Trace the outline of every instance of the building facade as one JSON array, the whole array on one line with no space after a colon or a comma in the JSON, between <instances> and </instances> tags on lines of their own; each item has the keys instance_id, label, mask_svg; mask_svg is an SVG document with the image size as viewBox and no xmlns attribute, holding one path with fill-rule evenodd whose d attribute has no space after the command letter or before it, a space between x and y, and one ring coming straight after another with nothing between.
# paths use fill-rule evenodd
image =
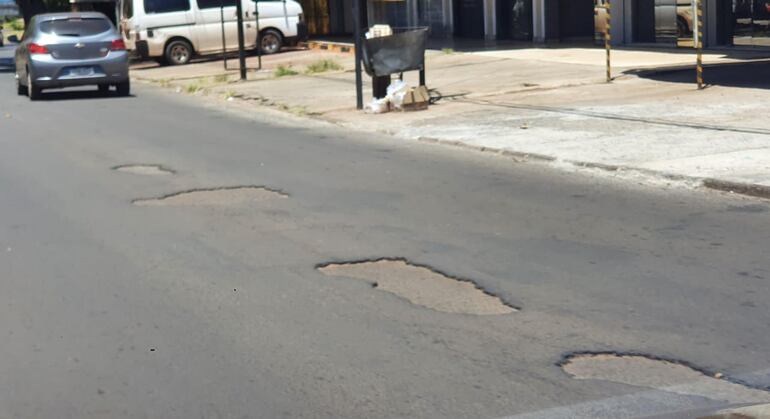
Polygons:
<instances>
[{"instance_id":1,"label":"building facade","mask_svg":"<svg viewBox=\"0 0 770 419\"><path fill-rule=\"evenodd\" d=\"M383 22L395 27L429 26L433 37L454 37L496 40L530 41L536 43L594 43L605 29L607 0L365 0L364 16L367 26ZM691 47L693 28L693 0L611 0L612 20L612 41L617 45L670 46ZM770 47L770 0L703 0L704 46ZM352 32L352 0L302 0L313 33L318 35L335 34L348 34Z\"/></svg>"}]
</instances>

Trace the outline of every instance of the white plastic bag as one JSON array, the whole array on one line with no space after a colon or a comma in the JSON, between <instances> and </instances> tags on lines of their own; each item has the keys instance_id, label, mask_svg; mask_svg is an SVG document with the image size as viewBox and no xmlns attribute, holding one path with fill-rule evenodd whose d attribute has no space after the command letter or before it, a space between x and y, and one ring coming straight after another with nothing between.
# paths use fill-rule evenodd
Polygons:
<instances>
[{"instance_id":1,"label":"white plastic bag","mask_svg":"<svg viewBox=\"0 0 770 419\"><path fill-rule=\"evenodd\" d=\"M403 104L404 98L409 89L408 85L404 81L400 80L396 80L390 84L387 88L386 93L386 97L392 104L395 109L400 109L402 104Z\"/></svg>"},{"instance_id":2,"label":"white plastic bag","mask_svg":"<svg viewBox=\"0 0 770 419\"><path fill-rule=\"evenodd\" d=\"M384 113L389 111L389 105L390 103L388 97L384 98L378 99L373 99L366 107L366 111L375 114Z\"/></svg>"}]
</instances>

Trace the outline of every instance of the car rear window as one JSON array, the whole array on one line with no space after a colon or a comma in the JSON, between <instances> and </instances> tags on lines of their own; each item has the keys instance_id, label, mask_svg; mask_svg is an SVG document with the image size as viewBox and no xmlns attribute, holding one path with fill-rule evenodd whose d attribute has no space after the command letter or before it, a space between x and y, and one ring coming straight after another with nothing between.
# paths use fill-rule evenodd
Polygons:
<instances>
[{"instance_id":1,"label":"car rear window","mask_svg":"<svg viewBox=\"0 0 770 419\"><path fill-rule=\"evenodd\" d=\"M67 36L78 37L94 35L106 32L110 30L111 26L110 22L105 19L99 18L70 18L68 19L61 19L44 21L39 24L40 31L47 34L52 34L60 36Z\"/></svg>"}]
</instances>

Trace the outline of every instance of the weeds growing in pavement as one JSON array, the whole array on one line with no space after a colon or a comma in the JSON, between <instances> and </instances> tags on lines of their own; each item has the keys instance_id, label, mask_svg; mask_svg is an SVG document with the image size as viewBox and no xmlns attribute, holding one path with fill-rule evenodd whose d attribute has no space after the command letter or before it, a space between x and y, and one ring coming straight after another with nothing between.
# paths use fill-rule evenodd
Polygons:
<instances>
[{"instance_id":1,"label":"weeds growing in pavement","mask_svg":"<svg viewBox=\"0 0 770 419\"><path fill-rule=\"evenodd\" d=\"M279 78L280 77L291 76L300 74L296 71L290 66L279 65L274 71L274 76Z\"/></svg>"},{"instance_id":2,"label":"weeds growing in pavement","mask_svg":"<svg viewBox=\"0 0 770 419\"><path fill-rule=\"evenodd\" d=\"M334 71L341 70L344 68L335 61L330 59L323 59L310 64L306 67L305 74L313 74L320 73L328 71Z\"/></svg>"}]
</instances>

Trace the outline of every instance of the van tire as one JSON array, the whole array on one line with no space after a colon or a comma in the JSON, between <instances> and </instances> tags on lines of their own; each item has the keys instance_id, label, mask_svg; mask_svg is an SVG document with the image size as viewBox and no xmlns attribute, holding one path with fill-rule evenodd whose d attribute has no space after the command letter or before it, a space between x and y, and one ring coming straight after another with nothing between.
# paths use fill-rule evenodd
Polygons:
<instances>
[{"instance_id":1,"label":"van tire","mask_svg":"<svg viewBox=\"0 0 770 419\"><path fill-rule=\"evenodd\" d=\"M172 39L166 46L164 53L164 60L171 65L183 65L188 64L193 54L193 49L190 43L182 39Z\"/></svg>"},{"instance_id":2,"label":"van tire","mask_svg":"<svg viewBox=\"0 0 770 419\"><path fill-rule=\"evenodd\" d=\"M261 50L262 54L267 55L276 53L280 51L284 43L283 35L278 31L274 29L267 29L262 31L260 37L260 45L258 46Z\"/></svg>"}]
</instances>

